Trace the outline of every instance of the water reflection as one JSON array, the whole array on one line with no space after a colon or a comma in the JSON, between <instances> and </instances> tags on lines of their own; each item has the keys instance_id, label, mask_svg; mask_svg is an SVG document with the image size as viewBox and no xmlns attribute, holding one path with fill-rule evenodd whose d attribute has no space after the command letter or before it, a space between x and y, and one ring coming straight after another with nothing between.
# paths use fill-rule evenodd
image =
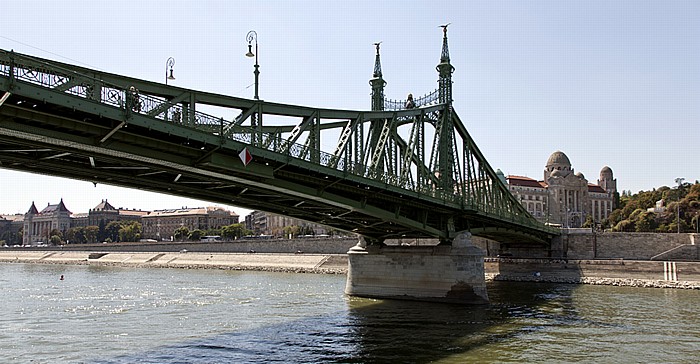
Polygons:
<instances>
[{"instance_id":1,"label":"water reflection","mask_svg":"<svg viewBox=\"0 0 700 364\"><path fill-rule=\"evenodd\" d=\"M469 353L489 347L489 357L509 356L514 358L516 354L507 343L563 320L555 301L563 297L568 297L575 286L551 286L528 284L517 287L499 282L495 282L488 287L492 304L483 306L466 306L407 301L376 301L357 299L349 299L349 323L358 342L358 362L389 362L424 363L440 361L449 362L463 362L467 358L477 359ZM575 311L569 311L566 316L576 315Z\"/></svg>"}]
</instances>

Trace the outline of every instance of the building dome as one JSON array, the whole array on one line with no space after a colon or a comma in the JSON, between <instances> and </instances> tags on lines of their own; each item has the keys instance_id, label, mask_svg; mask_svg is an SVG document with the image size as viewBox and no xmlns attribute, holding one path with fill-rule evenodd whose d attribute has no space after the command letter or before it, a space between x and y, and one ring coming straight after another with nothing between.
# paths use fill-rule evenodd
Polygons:
<instances>
[{"instance_id":1,"label":"building dome","mask_svg":"<svg viewBox=\"0 0 700 364\"><path fill-rule=\"evenodd\" d=\"M607 166L605 166L601 169L600 174L600 179L603 180L608 179L612 180L613 178L613 172L611 168Z\"/></svg>"},{"instance_id":2,"label":"building dome","mask_svg":"<svg viewBox=\"0 0 700 364\"><path fill-rule=\"evenodd\" d=\"M553 166L559 166L571 168L571 163L569 159L564 153L560 151L555 151L549 158L547 162L546 168L549 168Z\"/></svg>"},{"instance_id":3,"label":"building dome","mask_svg":"<svg viewBox=\"0 0 700 364\"><path fill-rule=\"evenodd\" d=\"M578 171L575 175L580 178L583 179L585 179L585 175L584 177L583 173L579 172Z\"/></svg>"},{"instance_id":4,"label":"building dome","mask_svg":"<svg viewBox=\"0 0 700 364\"><path fill-rule=\"evenodd\" d=\"M564 173L560 170L553 170L550 175L550 177L560 177L564 176Z\"/></svg>"}]
</instances>

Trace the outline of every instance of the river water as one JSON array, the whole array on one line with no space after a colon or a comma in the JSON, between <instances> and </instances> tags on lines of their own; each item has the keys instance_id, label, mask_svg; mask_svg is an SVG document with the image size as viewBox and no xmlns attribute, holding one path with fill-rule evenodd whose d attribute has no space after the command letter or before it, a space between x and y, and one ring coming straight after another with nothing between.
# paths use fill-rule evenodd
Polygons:
<instances>
[{"instance_id":1,"label":"river water","mask_svg":"<svg viewBox=\"0 0 700 364\"><path fill-rule=\"evenodd\" d=\"M344 295L345 275L327 275L211 270L155 269L86 266L0 263L0 363L435 363L573 362L590 363L697 363L700 357L700 291L533 283L489 282L490 305L473 307L425 303L350 298Z\"/></svg>"}]
</instances>

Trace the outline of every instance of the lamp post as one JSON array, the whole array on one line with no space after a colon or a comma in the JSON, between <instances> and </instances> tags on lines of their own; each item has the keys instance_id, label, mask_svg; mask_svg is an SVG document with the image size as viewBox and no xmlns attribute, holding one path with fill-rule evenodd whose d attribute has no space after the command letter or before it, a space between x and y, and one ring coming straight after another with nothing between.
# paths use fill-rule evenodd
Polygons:
<instances>
[{"instance_id":1,"label":"lamp post","mask_svg":"<svg viewBox=\"0 0 700 364\"><path fill-rule=\"evenodd\" d=\"M680 233L680 210L681 192L681 188L682 182L686 179L682 178L676 178L675 181L678 185L678 193L677 214L677 233Z\"/></svg>"},{"instance_id":2,"label":"lamp post","mask_svg":"<svg viewBox=\"0 0 700 364\"><path fill-rule=\"evenodd\" d=\"M258 51L257 34L253 29L247 33L246 39L248 43L248 51L246 54L247 57L255 57L254 73L255 77L255 93L254 97L257 101L259 98L258 92L259 88L259 76ZM252 42L255 41L255 53L253 53L252 48Z\"/></svg>"},{"instance_id":3,"label":"lamp post","mask_svg":"<svg viewBox=\"0 0 700 364\"><path fill-rule=\"evenodd\" d=\"M175 78L173 75L173 69L175 62L174 58L173 57L169 57L166 62L165 82L167 86L168 84L168 80L175 80ZM168 72L169 69L169 74Z\"/></svg>"}]
</instances>

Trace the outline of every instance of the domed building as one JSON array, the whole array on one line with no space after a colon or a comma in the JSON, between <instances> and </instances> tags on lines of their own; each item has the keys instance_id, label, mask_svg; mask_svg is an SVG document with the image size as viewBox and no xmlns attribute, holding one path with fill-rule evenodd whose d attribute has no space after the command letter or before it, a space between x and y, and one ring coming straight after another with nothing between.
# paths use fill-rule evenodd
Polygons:
<instances>
[{"instance_id":1,"label":"domed building","mask_svg":"<svg viewBox=\"0 0 700 364\"><path fill-rule=\"evenodd\" d=\"M611 168L606 166L601 170L598 184L591 184L581 172L575 173L568 157L562 151L556 151L550 156L544 169L543 180L538 181L528 177L509 175L506 179L510 191L534 217L543 222L560 225L564 227L581 227L589 215L596 224L606 219L614 207L614 196L618 189Z\"/></svg>"}]
</instances>

